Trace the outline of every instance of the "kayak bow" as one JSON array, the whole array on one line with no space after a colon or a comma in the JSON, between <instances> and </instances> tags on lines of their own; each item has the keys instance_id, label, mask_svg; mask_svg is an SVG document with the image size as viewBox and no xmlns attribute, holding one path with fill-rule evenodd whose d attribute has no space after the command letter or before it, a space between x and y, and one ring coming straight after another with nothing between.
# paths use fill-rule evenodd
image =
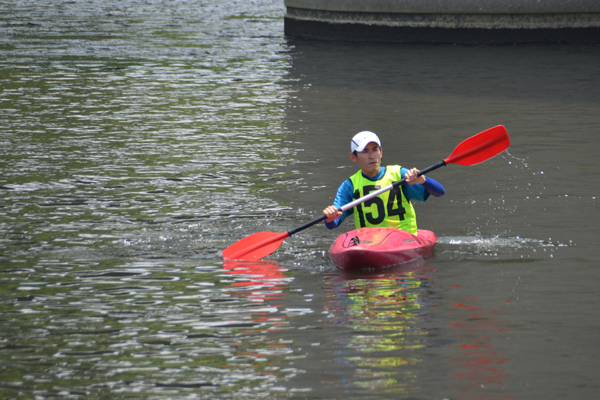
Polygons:
<instances>
[{"instance_id":1,"label":"kayak bow","mask_svg":"<svg viewBox=\"0 0 600 400\"><path fill-rule=\"evenodd\" d=\"M330 255L335 265L346 270L378 269L406 263L430 255L433 251L438 238L433 232L426 230L418 230L417 235L401 230L393 228L361 228L344 233L335 240L330 248Z\"/></svg>"}]
</instances>

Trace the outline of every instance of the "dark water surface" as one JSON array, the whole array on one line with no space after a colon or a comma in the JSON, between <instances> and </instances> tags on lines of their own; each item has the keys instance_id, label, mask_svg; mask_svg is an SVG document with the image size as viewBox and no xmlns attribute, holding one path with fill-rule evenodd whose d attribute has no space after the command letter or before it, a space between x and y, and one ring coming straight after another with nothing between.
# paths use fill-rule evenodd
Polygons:
<instances>
[{"instance_id":1,"label":"dark water surface","mask_svg":"<svg viewBox=\"0 0 600 400\"><path fill-rule=\"evenodd\" d=\"M187 399L216 398L379 399L597 399L600 313L597 305L599 211L600 48L582 46L517 46L495 47L414 46L298 41L283 36L284 5L282 1L0 1L0 399ZM513 142L509 151L481 165L469 167L451 165L430 174L446 186L447 196L416 205L420 228L435 230L440 239L433 257L377 273L344 274L331 263L327 249L336 236L353 227L350 220L335 232L318 225L293 236L264 263L223 262L219 253L228 245L256 231L285 231L308 222L333 200L337 186L356 170L347 156L350 136L366 128L381 135L386 163L424 168L448 156L461 140L499 123L506 126Z\"/></svg>"}]
</instances>

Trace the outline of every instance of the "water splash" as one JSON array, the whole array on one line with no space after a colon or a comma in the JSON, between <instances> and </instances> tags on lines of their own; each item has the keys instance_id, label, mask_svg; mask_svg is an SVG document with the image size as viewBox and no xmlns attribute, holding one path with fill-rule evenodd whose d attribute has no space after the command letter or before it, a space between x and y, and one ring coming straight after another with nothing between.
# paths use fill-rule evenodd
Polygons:
<instances>
[{"instance_id":1,"label":"water splash","mask_svg":"<svg viewBox=\"0 0 600 400\"><path fill-rule=\"evenodd\" d=\"M464 257L472 258L515 259L529 259L554 258L554 252L563 247L567 247L576 245L572 241L565 243L554 241L550 238L546 240L515 237L501 237L497 236L493 237L471 236L453 236L449 237L439 237L436 249L436 254L449 254Z\"/></svg>"}]
</instances>

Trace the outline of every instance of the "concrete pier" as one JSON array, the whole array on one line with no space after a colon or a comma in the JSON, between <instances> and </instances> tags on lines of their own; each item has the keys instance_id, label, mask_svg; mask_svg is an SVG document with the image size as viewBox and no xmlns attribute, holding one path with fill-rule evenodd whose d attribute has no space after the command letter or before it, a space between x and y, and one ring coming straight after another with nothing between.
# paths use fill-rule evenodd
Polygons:
<instances>
[{"instance_id":1,"label":"concrete pier","mask_svg":"<svg viewBox=\"0 0 600 400\"><path fill-rule=\"evenodd\" d=\"M529 43L577 43L600 44L600 1L596 0L386 0L285 0L286 9L285 22L285 34L289 36L333 40L417 43L498 44Z\"/></svg>"}]
</instances>

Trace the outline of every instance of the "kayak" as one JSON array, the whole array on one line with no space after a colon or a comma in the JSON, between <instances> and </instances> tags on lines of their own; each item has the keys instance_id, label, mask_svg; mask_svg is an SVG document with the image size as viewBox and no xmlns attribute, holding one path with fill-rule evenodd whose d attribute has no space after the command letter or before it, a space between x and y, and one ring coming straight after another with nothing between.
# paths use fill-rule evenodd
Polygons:
<instances>
[{"instance_id":1,"label":"kayak","mask_svg":"<svg viewBox=\"0 0 600 400\"><path fill-rule=\"evenodd\" d=\"M361 228L342 234L335 240L330 248L330 255L335 265L345 270L378 269L409 262L429 255L433 252L437 239L436 235L431 231L418 229L417 236L402 230L391 228Z\"/></svg>"}]
</instances>

